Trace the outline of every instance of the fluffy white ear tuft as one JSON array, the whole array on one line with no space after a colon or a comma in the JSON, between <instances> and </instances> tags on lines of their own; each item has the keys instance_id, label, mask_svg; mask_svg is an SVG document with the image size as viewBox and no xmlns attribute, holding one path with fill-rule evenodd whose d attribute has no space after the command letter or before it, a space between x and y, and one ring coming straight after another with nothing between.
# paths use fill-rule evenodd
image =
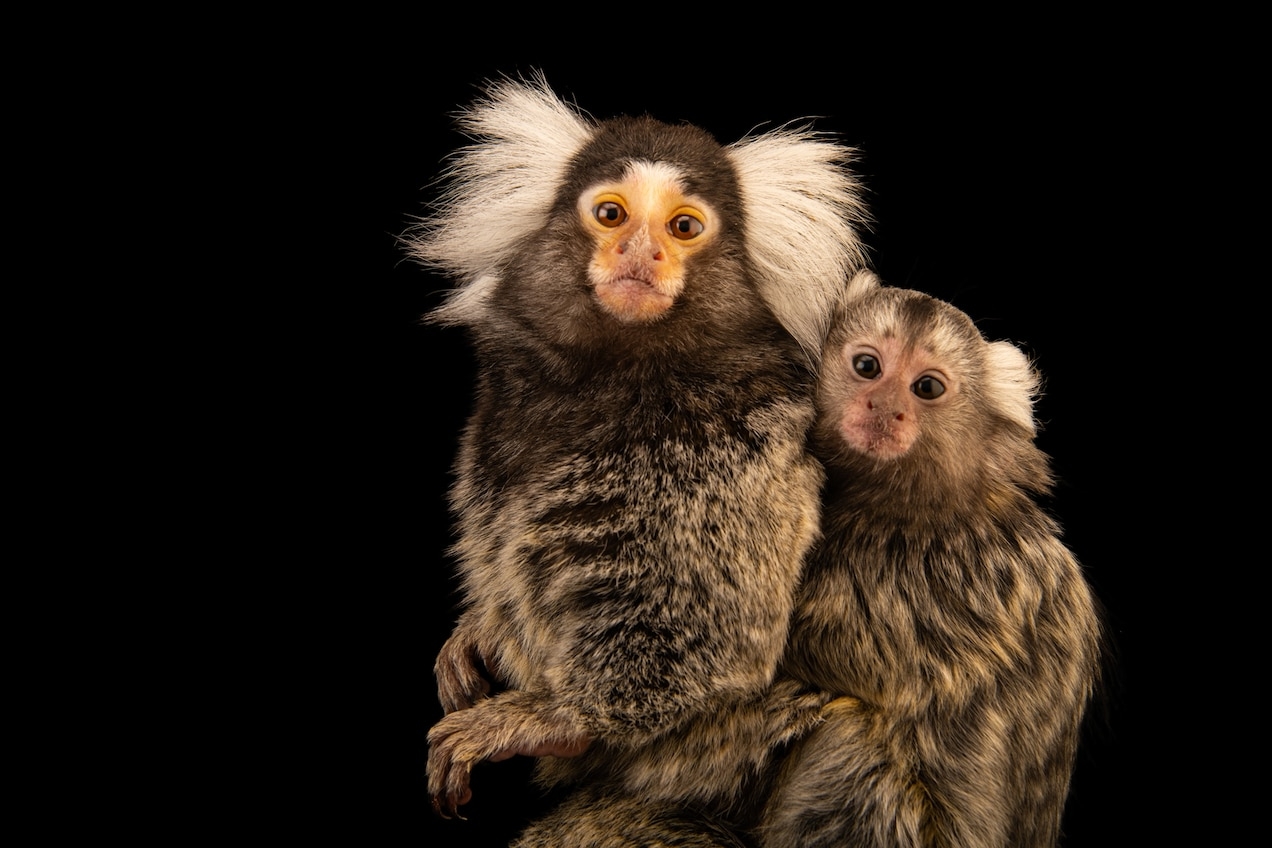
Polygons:
<instances>
[{"instance_id":1,"label":"fluffy white ear tuft","mask_svg":"<svg viewBox=\"0 0 1272 848\"><path fill-rule=\"evenodd\" d=\"M842 294L843 302L850 303L881 287L882 283L876 274L870 270L860 270L849 281Z\"/></svg>"},{"instance_id":2,"label":"fluffy white ear tuft","mask_svg":"<svg viewBox=\"0 0 1272 848\"><path fill-rule=\"evenodd\" d=\"M1035 403L1041 391L1041 376L1021 350L1009 342L997 341L988 344L987 359L987 393L994 406L1009 419L1019 424L1031 433L1037 433L1037 425L1033 412Z\"/></svg>"},{"instance_id":3,"label":"fluffy white ear tuft","mask_svg":"<svg viewBox=\"0 0 1272 848\"><path fill-rule=\"evenodd\" d=\"M738 141L727 148L737 169L748 220L748 251L760 276L761 292L779 319L805 349L814 364L820 360L822 344L846 279L866 264L866 252L857 229L868 226L869 219L858 182L848 167L855 151L808 129L784 128Z\"/></svg>"},{"instance_id":4,"label":"fluffy white ear tuft","mask_svg":"<svg viewBox=\"0 0 1272 848\"><path fill-rule=\"evenodd\" d=\"M456 152L442 174L443 192L429 215L420 219L403 238L408 257L465 281L431 317L441 323L464 323L479 316L485 293L496 284L499 269L546 215L569 160L590 138L595 124L574 106L561 100L551 89L541 71L526 79L505 78L489 84L483 97L457 115L459 128L474 141ZM516 210L507 215L501 226L490 226L489 216L492 209Z\"/></svg>"}]
</instances>

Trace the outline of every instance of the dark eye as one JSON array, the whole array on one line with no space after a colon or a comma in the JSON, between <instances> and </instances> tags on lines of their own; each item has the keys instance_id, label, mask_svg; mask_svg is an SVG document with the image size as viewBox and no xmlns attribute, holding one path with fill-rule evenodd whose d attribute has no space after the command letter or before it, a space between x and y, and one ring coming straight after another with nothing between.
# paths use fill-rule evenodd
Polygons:
<instances>
[{"instance_id":1,"label":"dark eye","mask_svg":"<svg viewBox=\"0 0 1272 848\"><path fill-rule=\"evenodd\" d=\"M685 240L691 239L702 233L705 228L702 222L689 214L681 214L673 218L669 223L669 230L672 236L678 239Z\"/></svg>"},{"instance_id":2,"label":"dark eye","mask_svg":"<svg viewBox=\"0 0 1272 848\"><path fill-rule=\"evenodd\" d=\"M923 376L912 385L912 390L914 394L922 399L932 400L942 395L945 391L945 387L943 383L935 377L929 376Z\"/></svg>"},{"instance_id":3,"label":"dark eye","mask_svg":"<svg viewBox=\"0 0 1272 848\"><path fill-rule=\"evenodd\" d=\"M853 367L857 374L867 379L875 379L881 375L882 371L880 363L873 355L862 353L853 356L852 361Z\"/></svg>"},{"instance_id":4,"label":"dark eye","mask_svg":"<svg viewBox=\"0 0 1272 848\"><path fill-rule=\"evenodd\" d=\"M611 228L619 226L627 219L627 213L623 207L612 201L605 201L594 207L593 214L596 220L604 226Z\"/></svg>"}]
</instances>

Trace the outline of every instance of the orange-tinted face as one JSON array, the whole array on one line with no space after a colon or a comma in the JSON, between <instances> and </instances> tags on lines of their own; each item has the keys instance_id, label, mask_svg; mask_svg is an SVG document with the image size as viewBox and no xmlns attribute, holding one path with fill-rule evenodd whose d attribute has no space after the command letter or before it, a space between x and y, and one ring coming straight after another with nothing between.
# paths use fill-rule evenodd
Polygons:
<instances>
[{"instance_id":1,"label":"orange-tinted face","mask_svg":"<svg viewBox=\"0 0 1272 848\"><path fill-rule=\"evenodd\" d=\"M636 322L657 320L669 310L684 289L686 260L712 241L715 235L715 213L703 199L685 193L676 170L666 165L634 162L619 181L592 185L579 196L578 211L588 232L596 239L596 248L587 272L600 305L618 320Z\"/></svg>"}]
</instances>

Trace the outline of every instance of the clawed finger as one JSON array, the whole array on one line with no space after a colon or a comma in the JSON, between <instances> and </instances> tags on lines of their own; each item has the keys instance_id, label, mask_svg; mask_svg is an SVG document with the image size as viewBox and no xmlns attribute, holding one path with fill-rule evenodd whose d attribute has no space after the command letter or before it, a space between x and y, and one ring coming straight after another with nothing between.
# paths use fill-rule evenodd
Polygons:
<instances>
[{"instance_id":1,"label":"clawed finger","mask_svg":"<svg viewBox=\"0 0 1272 848\"><path fill-rule=\"evenodd\" d=\"M457 812L460 806L469 802L472 796L470 782L471 763L463 762L456 762L449 747L441 742L430 748L428 763L428 783L434 811L444 819L465 818Z\"/></svg>"},{"instance_id":2,"label":"clawed finger","mask_svg":"<svg viewBox=\"0 0 1272 848\"><path fill-rule=\"evenodd\" d=\"M442 818L447 820L455 818L462 820L467 820L465 816L461 815L458 811L460 803L454 796L446 795L432 795L432 804L435 814Z\"/></svg>"}]
</instances>

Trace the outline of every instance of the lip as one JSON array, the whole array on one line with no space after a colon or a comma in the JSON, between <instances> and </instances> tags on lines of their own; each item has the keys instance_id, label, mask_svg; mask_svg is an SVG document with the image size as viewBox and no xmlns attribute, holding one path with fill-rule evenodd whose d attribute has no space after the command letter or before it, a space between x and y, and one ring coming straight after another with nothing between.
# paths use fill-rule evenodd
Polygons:
<instances>
[{"instance_id":1,"label":"lip","mask_svg":"<svg viewBox=\"0 0 1272 848\"><path fill-rule=\"evenodd\" d=\"M663 291L653 282L637 277L619 275L597 286L596 293L600 300L611 313L625 320L639 320L652 318L664 313L674 302L673 296Z\"/></svg>"},{"instance_id":2,"label":"lip","mask_svg":"<svg viewBox=\"0 0 1272 848\"><path fill-rule=\"evenodd\" d=\"M651 280L644 279L639 277L629 276L619 276L611 282L611 286L617 288L637 288L641 287L656 291L656 288Z\"/></svg>"}]
</instances>

